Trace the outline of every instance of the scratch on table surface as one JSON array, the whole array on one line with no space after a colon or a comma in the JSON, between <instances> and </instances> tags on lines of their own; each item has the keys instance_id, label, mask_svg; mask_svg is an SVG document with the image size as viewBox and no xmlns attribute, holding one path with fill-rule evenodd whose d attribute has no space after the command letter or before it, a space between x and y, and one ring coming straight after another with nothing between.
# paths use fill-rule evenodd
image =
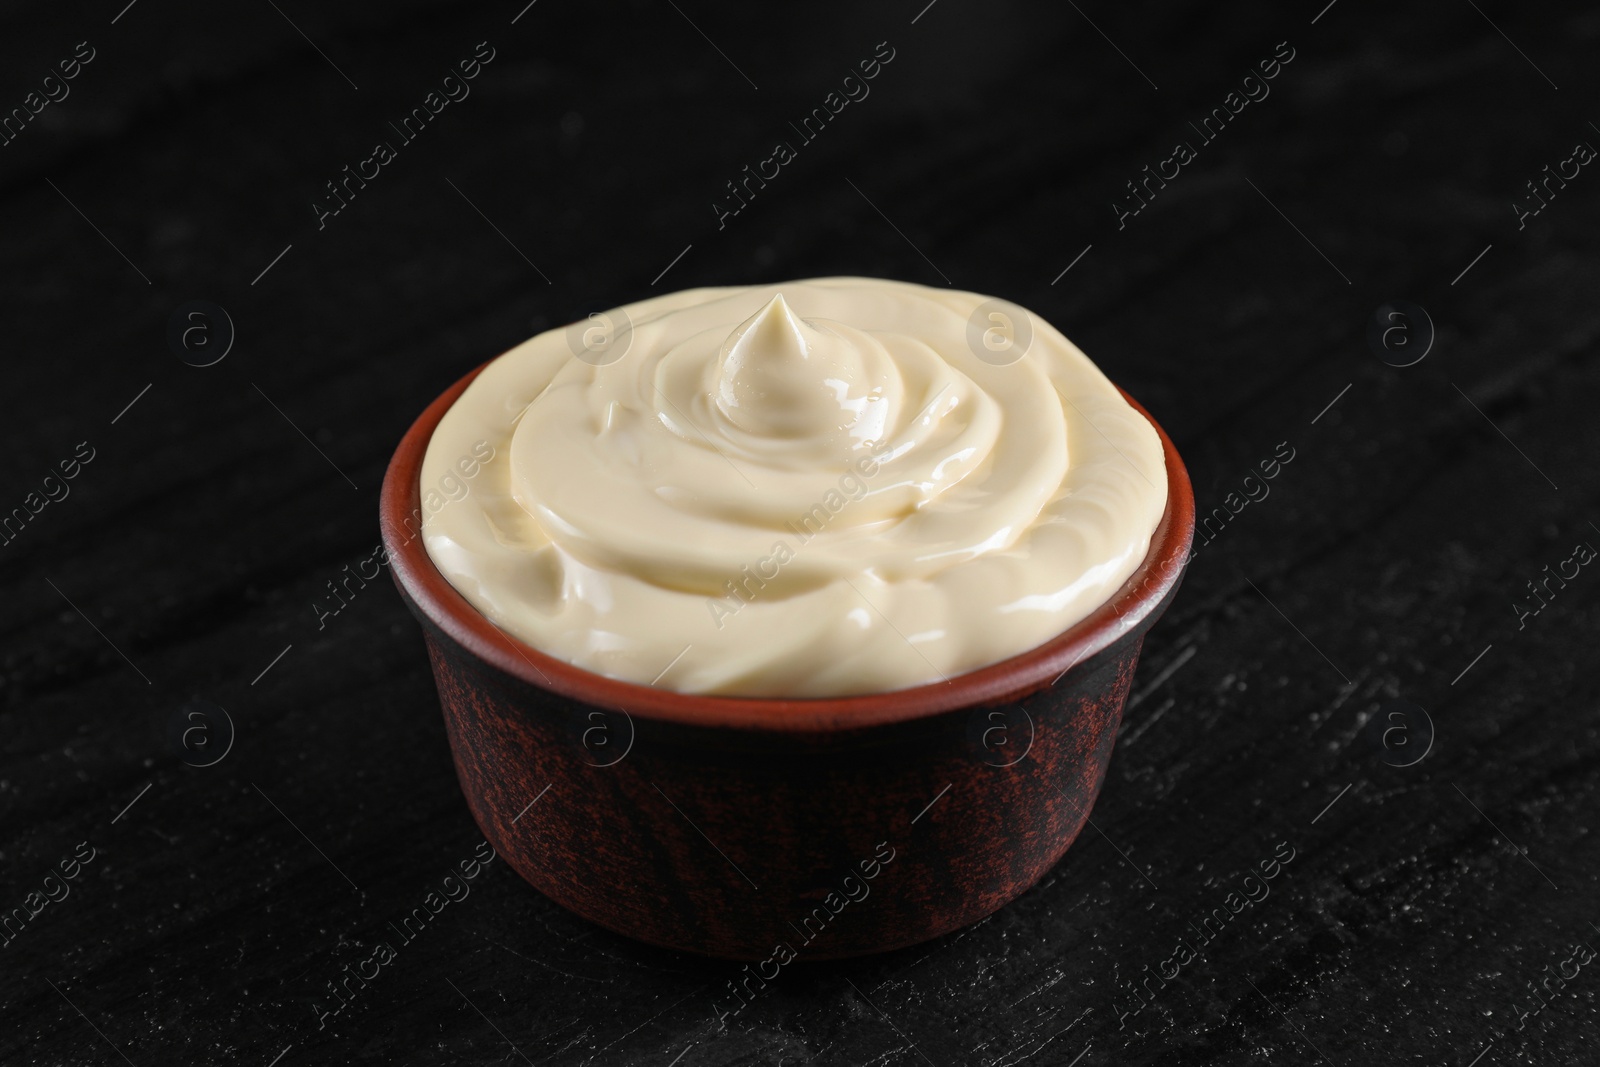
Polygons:
<instances>
[{"instance_id":1,"label":"scratch on table surface","mask_svg":"<svg viewBox=\"0 0 1600 1067\"><path fill-rule=\"evenodd\" d=\"M1066 977L1066 970L1058 970L1053 978L1044 984L1020 997L1010 1005L1013 1009L1027 1000L1041 993L1047 992Z\"/></svg>"},{"instance_id":2,"label":"scratch on table surface","mask_svg":"<svg viewBox=\"0 0 1600 1067\"><path fill-rule=\"evenodd\" d=\"M570 944L575 944L591 936L594 932L593 928L583 931L575 936L570 936L557 927L572 927L572 920L563 913L559 914L552 912L538 916L537 920L542 928L555 937Z\"/></svg>"},{"instance_id":3,"label":"scratch on table surface","mask_svg":"<svg viewBox=\"0 0 1600 1067\"><path fill-rule=\"evenodd\" d=\"M1344 687L1337 698L1323 711L1313 713L1313 721L1312 734L1333 717L1363 685L1368 676L1365 672L1358 672L1352 684ZM1364 695L1364 699L1369 699L1383 683L1383 678L1374 679L1375 684L1371 690ZM1359 723L1350 735L1352 739L1361 727Z\"/></svg>"},{"instance_id":4,"label":"scratch on table surface","mask_svg":"<svg viewBox=\"0 0 1600 1067\"><path fill-rule=\"evenodd\" d=\"M550 1053L550 1059L560 1056L583 1041L593 1032L593 1026L584 1026L577 1034L564 1045Z\"/></svg>"},{"instance_id":5,"label":"scratch on table surface","mask_svg":"<svg viewBox=\"0 0 1600 1067\"><path fill-rule=\"evenodd\" d=\"M981 982L989 971L1002 964L1011 962L1008 955L1003 954L985 960L981 960L972 980L974 984Z\"/></svg>"},{"instance_id":6,"label":"scratch on table surface","mask_svg":"<svg viewBox=\"0 0 1600 1067\"><path fill-rule=\"evenodd\" d=\"M484 938L488 943L518 958L537 965L557 974L570 979L591 982L598 984L608 984L616 980L612 978L597 978L565 972L541 960L525 955L497 942Z\"/></svg>"},{"instance_id":7,"label":"scratch on table surface","mask_svg":"<svg viewBox=\"0 0 1600 1067\"><path fill-rule=\"evenodd\" d=\"M992 921L1000 913L996 912L980 920L975 924L959 932L953 937L946 939L942 938L937 940L934 945L911 962L898 970L899 975L909 974L929 958L955 945L972 933Z\"/></svg>"},{"instance_id":8,"label":"scratch on table surface","mask_svg":"<svg viewBox=\"0 0 1600 1067\"><path fill-rule=\"evenodd\" d=\"M1030 1049L1013 1059L1002 1057L991 1062L987 1067L1013 1067L1033 1057L1059 1038L1077 1026L1089 1014L1095 1009L1087 1007L1071 1022L1036 1044Z\"/></svg>"},{"instance_id":9,"label":"scratch on table surface","mask_svg":"<svg viewBox=\"0 0 1600 1067\"><path fill-rule=\"evenodd\" d=\"M1198 644L1191 644L1185 648L1144 687L1127 701L1125 712L1133 710L1156 690L1167 681L1195 655L1198 649Z\"/></svg>"},{"instance_id":10,"label":"scratch on table surface","mask_svg":"<svg viewBox=\"0 0 1600 1067\"><path fill-rule=\"evenodd\" d=\"M1028 1032L1042 1029L1053 1021L1068 1005L1061 1000L1041 1006L1040 1010L1030 1016L1025 1016L1020 1024L1002 1033L994 1033L977 1045L975 1051L984 1052L992 1046L1005 1046L1011 1043L1020 1035L1027 1037ZM995 1053L996 1060L1003 1059L1009 1053L1002 1050ZM1012 1007L1021 1002L1020 998Z\"/></svg>"},{"instance_id":11,"label":"scratch on table surface","mask_svg":"<svg viewBox=\"0 0 1600 1067\"><path fill-rule=\"evenodd\" d=\"M1119 741L1120 746L1125 749L1133 744L1170 709L1175 706L1176 697L1168 697L1164 703L1151 713L1134 729L1129 730L1126 738Z\"/></svg>"},{"instance_id":12,"label":"scratch on table surface","mask_svg":"<svg viewBox=\"0 0 1600 1067\"><path fill-rule=\"evenodd\" d=\"M838 1041L828 1041L827 1043L813 1050L802 1046L805 1050L799 1054L803 1058L793 1062L797 1064L818 1062L826 1052L836 1046ZM791 1062L785 1057L779 1059L777 1067L786 1067Z\"/></svg>"},{"instance_id":13,"label":"scratch on table surface","mask_svg":"<svg viewBox=\"0 0 1600 1067\"><path fill-rule=\"evenodd\" d=\"M874 1058L863 1063L863 1067L871 1067L876 1064L885 1064L904 1053L913 1053L915 1049L914 1045L908 1044L904 1045L897 1045Z\"/></svg>"},{"instance_id":14,"label":"scratch on table surface","mask_svg":"<svg viewBox=\"0 0 1600 1067\"><path fill-rule=\"evenodd\" d=\"M693 979L700 977L692 972L665 967L655 966L635 960L624 958L608 951L604 948L597 944L591 944L589 952L620 964L624 964L656 974L661 974Z\"/></svg>"},{"instance_id":15,"label":"scratch on table surface","mask_svg":"<svg viewBox=\"0 0 1600 1067\"><path fill-rule=\"evenodd\" d=\"M941 947L950 947L960 942L995 919L1000 913L996 912L959 932L955 937L950 940L949 944Z\"/></svg>"},{"instance_id":16,"label":"scratch on table surface","mask_svg":"<svg viewBox=\"0 0 1600 1067\"><path fill-rule=\"evenodd\" d=\"M586 1064L593 1062L596 1057L630 1037L657 1019L671 1011L692 997L710 988L713 983L705 983L656 1014L651 1016L641 1023L595 1052L582 1062Z\"/></svg>"},{"instance_id":17,"label":"scratch on table surface","mask_svg":"<svg viewBox=\"0 0 1600 1067\"><path fill-rule=\"evenodd\" d=\"M537 1045L549 1041L562 1031L576 1023L582 1022L581 1016L576 1016L536 1037L530 1039L530 1043ZM570 1040L566 1045L555 1053L557 1056L575 1043L581 1040L589 1028L584 1026L575 1037Z\"/></svg>"}]
</instances>

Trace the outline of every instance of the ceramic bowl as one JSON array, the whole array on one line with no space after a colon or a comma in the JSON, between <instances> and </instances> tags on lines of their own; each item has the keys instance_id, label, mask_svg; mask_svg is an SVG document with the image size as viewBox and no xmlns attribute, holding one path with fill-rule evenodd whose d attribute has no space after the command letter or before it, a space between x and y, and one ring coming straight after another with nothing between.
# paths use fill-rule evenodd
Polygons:
<instances>
[{"instance_id":1,"label":"ceramic bowl","mask_svg":"<svg viewBox=\"0 0 1600 1067\"><path fill-rule=\"evenodd\" d=\"M481 367L443 393L412 425L390 462L381 496L382 533L395 582L423 629L460 783L473 815L492 846L535 888L573 913L617 933L671 949L756 963L762 976L789 961L850 957L912 945L976 922L1022 894L1060 860L1085 824L1104 778L1144 636L1173 599L1187 562L1194 524L1193 494L1184 465L1159 425L1169 485L1168 504L1144 562L1117 593L1086 619L1033 650L944 682L880 694L794 700L690 695L607 678L560 661L502 632L459 595L432 563L419 536L420 468L431 433Z\"/></svg>"}]
</instances>

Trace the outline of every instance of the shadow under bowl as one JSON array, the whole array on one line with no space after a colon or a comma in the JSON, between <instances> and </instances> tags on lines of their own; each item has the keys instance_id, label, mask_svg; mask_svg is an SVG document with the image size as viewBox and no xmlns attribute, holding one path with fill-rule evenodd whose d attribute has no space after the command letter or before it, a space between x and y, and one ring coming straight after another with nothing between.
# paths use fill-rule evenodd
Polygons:
<instances>
[{"instance_id":1,"label":"shadow under bowl","mask_svg":"<svg viewBox=\"0 0 1600 1067\"><path fill-rule=\"evenodd\" d=\"M482 367L459 380L426 409L402 439L387 471L379 505L383 540L400 594L422 625L462 790L485 837L522 877L556 903L609 930L655 945L715 957L771 963L844 958L911 946L978 921L1029 889L1061 858L1085 824L1103 781L1145 634L1173 600L1187 562L1194 525L1193 491L1179 455L1158 424L1168 479L1168 503L1143 564L1110 600L1055 638L1017 656L939 683L879 694L794 700L685 694L606 678L551 657L500 630L450 586L422 545L420 468L432 431Z\"/></svg>"}]
</instances>

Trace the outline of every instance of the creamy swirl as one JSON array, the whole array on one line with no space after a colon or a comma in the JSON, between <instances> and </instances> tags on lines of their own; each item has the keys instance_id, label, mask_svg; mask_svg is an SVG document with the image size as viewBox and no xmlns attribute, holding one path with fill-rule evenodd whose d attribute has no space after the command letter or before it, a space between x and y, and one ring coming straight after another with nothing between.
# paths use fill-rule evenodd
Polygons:
<instances>
[{"instance_id":1,"label":"creamy swirl","mask_svg":"<svg viewBox=\"0 0 1600 1067\"><path fill-rule=\"evenodd\" d=\"M463 484L462 498L427 508L424 547L446 578L491 621L541 651L599 674L686 692L797 698L879 692L947 679L1043 644L1108 599L1141 563L1166 503L1166 474L1158 436L1083 353L1042 319L980 295L863 278L831 278L756 287L688 290L636 303L572 328L538 335L490 363L447 412L432 436L422 468L422 485ZM485 439L495 451L468 486L453 474Z\"/></svg>"}]
</instances>

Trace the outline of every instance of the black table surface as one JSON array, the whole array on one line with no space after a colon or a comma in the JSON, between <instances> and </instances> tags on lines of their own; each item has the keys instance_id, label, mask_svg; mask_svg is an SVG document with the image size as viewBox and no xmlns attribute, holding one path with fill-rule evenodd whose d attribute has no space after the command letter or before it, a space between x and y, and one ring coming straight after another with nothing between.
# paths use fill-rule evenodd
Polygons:
<instances>
[{"instance_id":1,"label":"black table surface","mask_svg":"<svg viewBox=\"0 0 1600 1067\"><path fill-rule=\"evenodd\" d=\"M9 1064L986 1064L1594 1064L1600 1047L1597 805L1596 523L1599 178L1585 165L1599 143L1594 10L1514 3L1066 4L725 5L694 2L328 5L111 2L12 6L0 42L0 256L6 276L0 516L27 511L5 534L0 759L0 1061ZM713 1005L736 966L641 946L573 918L497 862L337 1016L325 991L481 841L456 783L419 629L386 582L319 622L326 583L377 545L377 489L394 444L424 405L469 368L538 331L668 289L835 274L877 275L1001 294L1053 320L1161 420L1182 450L1210 527L1173 609L1150 635L1093 825L1042 883L982 924L912 949L841 964L796 966L737 1018L719 1022ZM1290 854L1277 879L1147 1003L1130 993L1264 860ZM474 55L478 75L409 140L393 128ZM781 141L796 155L739 210L728 189ZM395 156L341 205L327 190L382 140ZM794 126L846 88L856 96L809 142ZM1270 483L1245 479L1289 453ZM885 54L871 82L844 79Z\"/></svg>"}]
</instances>

